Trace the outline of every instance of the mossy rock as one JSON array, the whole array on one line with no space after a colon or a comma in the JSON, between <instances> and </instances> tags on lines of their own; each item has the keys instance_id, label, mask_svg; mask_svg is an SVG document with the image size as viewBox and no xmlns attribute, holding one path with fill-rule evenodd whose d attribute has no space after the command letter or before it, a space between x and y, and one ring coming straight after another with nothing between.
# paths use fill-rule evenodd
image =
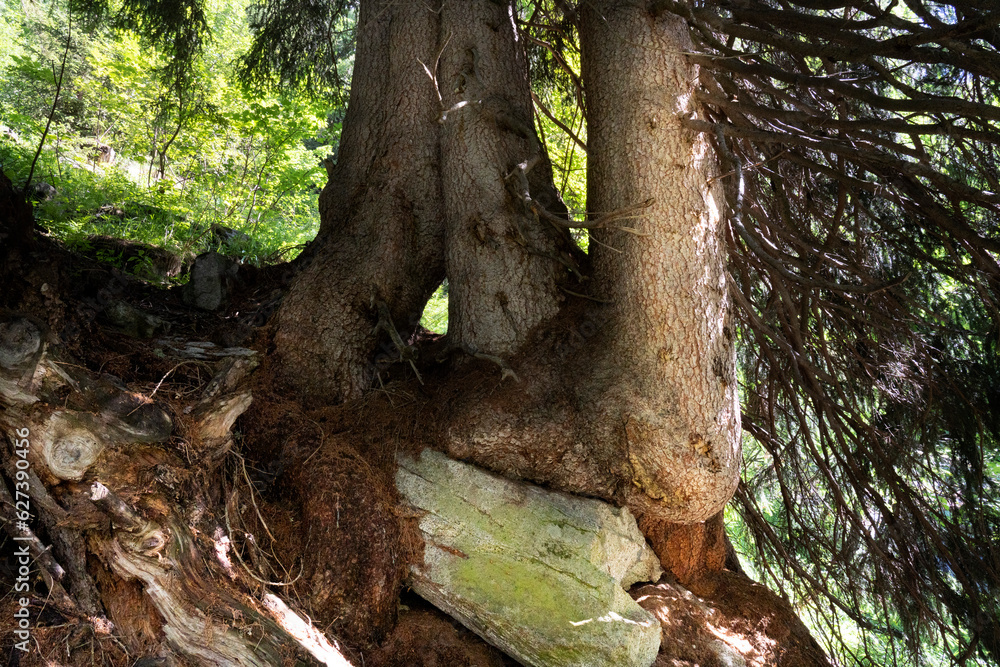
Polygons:
<instances>
[{"instance_id":1,"label":"mossy rock","mask_svg":"<svg viewBox=\"0 0 1000 667\"><path fill-rule=\"evenodd\" d=\"M400 457L396 483L404 499L423 515L419 524L425 543L423 563L411 567L409 584L417 593L520 662L538 667L629 666L647 667L654 661L660 644L660 623L630 598L623 588L639 581L655 581L661 573L659 563L626 509L509 480L427 450L418 458Z\"/></svg>"}]
</instances>

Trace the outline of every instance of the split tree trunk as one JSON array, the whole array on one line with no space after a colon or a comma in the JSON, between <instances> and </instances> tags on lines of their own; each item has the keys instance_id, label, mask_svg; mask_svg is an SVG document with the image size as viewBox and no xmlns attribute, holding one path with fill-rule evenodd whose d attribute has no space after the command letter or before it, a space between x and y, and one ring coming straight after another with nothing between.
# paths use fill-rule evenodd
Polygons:
<instances>
[{"instance_id":1,"label":"split tree trunk","mask_svg":"<svg viewBox=\"0 0 1000 667\"><path fill-rule=\"evenodd\" d=\"M455 348L509 358L519 351L533 329L554 319L564 298L558 287L570 278L572 254L565 228L552 221L566 216L551 183L551 171L533 127L524 52L508 6L482 0L460 7L363 3L356 70L342 153L323 198L324 223L312 263L296 283L280 313L276 344L288 377L309 392L328 388L327 399L358 397L369 385L376 346L377 300L387 302L395 325L410 326L445 267L450 287L450 344ZM697 113L692 96L698 72L680 55L691 48L684 23L668 14L658 19L637 4L608 2L586 5L581 31L589 111L591 224L595 225L593 293L613 304L601 312L601 348L588 369L571 380L577 406L557 419L576 423L556 442L519 442L517 458L550 461L544 450L574 450L579 460L566 474L525 461L511 462L510 448L498 443L472 455L483 464L587 494L620 496L651 523L699 523L719 513L738 481L739 419L721 230L724 202L709 140L685 128L682 120ZM553 420L552 412L538 405L527 421ZM483 429L513 430L485 416ZM490 436L462 431L464 440L481 441ZM549 377L538 382L563 383L567 378ZM524 425L525 414L510 419Z\"/></svg>"},{"instance_id":2,"label":"split tree trunk","mask_svg":"<svg viewBox=\"0 0 1000 667\"><path fill-rule=\"evenodd\" d=\"M321 198L322 227L313 248L306 252L311 260L282 306L275 342L289 382L308 394L321 393L326 403L358 397L372 384L376 356L409 359L405 341L414 330L427 299L448 272L450 290L449 328L453 347L494 355L512 353L523 343L530 329L557 313L563 294L557 289L575 252L566 229L541 220L531 207L536 201L548 210L565 211L552 183L550 163L534 131L526 60L508 5L482 0L456 5L445 3L401 3L372 1L362 3L354 77L340 156ZM378 302L387 304L391 319L378 312Z\"/></svg>"},{"instance_id":3,"label":"split tree trunk","mask_svg":"<svg viewBox=\"0 0 1000 667\"><path fill-rule=\"evenodd\" d=\"M387 304L393 327L412 331L428 298L444 278L444 222L438 138L440 106L435 90L422 64L434 64L438 53L439 17L433 4L370 0L361 4L353 83L337 164L320 199L322 225L314 246L306 251L313 260L296 279L280 310L275 342L287 379L315 402L330 403L359 396L372 384L377 343L383 342L386 354L399 355L384 330L378 338L379 303Z\"/></svg>"},{"instance_id":4,"label":"split tree trunk","mask_svg":"<svg viewBox=\"0 0 1000 667\"><path fill-rule=\"evenodd\" d=\"M656 14L644 3L605 0L582 5L580 29L588 110L588 225L592 227L591 262L578 262L565 234L565 212L551 184L551 172L532 126L523 50L507 3L475 2L399 10L379 5L381 14L416 21L425 46L406 52L425 78L410 78L440 124L421 123L422 139L438 147L437 161L419 175L433 180L425 188L440 193L444 265L450 288L449 347L498 363L506 384L470 383L468 375L452 374L457 388L424 427L426 436L447 452L504 474L630 506L664 565L682 582L693 584L725 566L726 543L722 510L738 483L741 438L722 228L726 207L710 139L684 126L699 113L694 94L699 73L682 54L693 50L684 22L669 13ZM283 308L277 344L290 375L303 387L321 386L323 373L355 378L339 399L359 395L368 379L363 373L343 371L345 346L358 352L346 365L361 367L376 354L375 339L354 333L313 328L309 284L323 276L327 292L348 293L372 279L363 268L343 277L326 263L347 240L331 226L366 220L362 211L326 208L315 263ZM352 107L361 105L373 92L376 50L359 48L375 35L377 24L362 21ZM366 162L345 150L337 169L367 183ZM563 289L576 276L573 288L589 294L595 302L569 302ZM300 331L325 341L298 357ZM370 310L352 323L367 333L376 319ZM372 115L347 118L373 132ZM403 105L398 111L426 117L427 109ZM401 66L389 74L414 77L414 69ZM362 16L373 16L374 0L363 4ZM579 265L592 264L592 275L579 275ZM433 40L425 22L438 23ZM380 119L389 129L401 120Z\"/></svg>"},{"instance_id":5,"label":"split tree trunk","mask_svg":"<svg viewBox=\"0 0 1000 667\"><path fill-rule=\"evenodd\" d=\"M588 106L590 224L594 227L592 282L583 286L606 305L575 306L564 314L581 343L571 355L558 340L566 320L551 319L547 326L555 328L521 350L514 372L530 379L501 393L466 393L454 400L454 417L444 433L449 453L495 470L631 506L662 560L681 580L690 580L703 571L723 568L726 541L720 512L739 482L740 434L733 347L721 235L725 204L708 138L685 129L684 119L698 114L692 96L698 73L680 54L692 48L683 23L669 14L657 19L637 4L589 3L581 19Z\"/></svg>"},{"instance_id":6,"label":"split tree trunk","mask_svg":"<svg viewBox=\"0 0 1000 667\"><path fill-rule=\"evenodd\" d=\"M663 564L686 585L713 591L724 562L722 508L737 484L740 433L720 231L724 207L707 138L684 129L683 119L697 114L692 95L697 75L681 55L691 48L682 22L668 15L656 18L644 3L599 1L583 5L581 30L588 101L590 223L596 229L591 276L571 244L543 149L534 133L524 52L512 20L513 4L476 0L461 5L362 0L355 73L341 153L321 200L322 230L278 315L274 341L282 372L303 401L327 405L363 397L371 386L378 354L416 361L408 336L430 294L446 275L451 288L449 347L460 362L478 356L485 364L458 363L435 372L437 405L418 402L392 424L393 437L417 439L494 471L631 507ZM366 442L389 431L365 420L364 401L346 404L345 431L320 439L315 456L290 457L311 552L305 570L324 624L347 612L355 623L367 613L321 597L327 584L372 586L393 604L398 591L385 571L356 570L366 581L328 581L327 541L367 538L364 527L347 536L341 528L340 491L368 497L344 469L348 441ZM115 523L106 553L117 576L139 578L151 603L171 626L187 628L206 615L213 633L219 609L266 618L265 604L250 604L227 584L209 587L220 608L198 610L198 586L170 595L169 579L156 556L163 555L196 584L187 524L168 511L152 528L99 492L90 496ZM198 433L207 466L228 446L227 419ZM249 641L222 629L210 649L254 650ZM169 640L196 655L195 637L189 630ZM397 518L380 490L370 510ZM382 532L393 566L400 536ZM396 605L384 604L376 622L390 627ZM211 415L246 408L238 395ZM559 288L570 285L597 300L582 301ZM94 437L83 435L69 443L81 453ZM202 613L171 614L175 600ZM70 428L39 413L37 423ZM126 484L138 489L142 477L135 470ZM102 451L90 463L110 465ZM664 595L668 623L672 593Z\"/></svg>"}]
</instances>

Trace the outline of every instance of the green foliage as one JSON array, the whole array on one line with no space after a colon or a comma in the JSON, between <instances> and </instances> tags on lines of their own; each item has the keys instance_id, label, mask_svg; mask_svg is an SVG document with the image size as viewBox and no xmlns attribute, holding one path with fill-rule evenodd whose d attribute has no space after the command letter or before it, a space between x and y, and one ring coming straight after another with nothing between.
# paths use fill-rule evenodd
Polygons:
<instances>
[{"instance_id":1,"label":"green foliage","mask_svg":"<svg viewBox=\"0 0 1000 667\"><path fill-rule=\"evenodd\" d=\"M240 74L256 89L305 90L314 95L323 95L346 103L345 89L353 64L357 3L349 0L255 0L248 9L254 40L240 60Z\"/></svg>"},{"instance_id":2,"label":"green foliage","mask_svg":"<svg viewBox=\"0 0 1000 667\"><path fill-rule=\"evenodd\" d=\"M141 36L145 46L167 56L158 70L161 80L183 86L190 74L191 67L197 62L210 35L209 10L203 0L69 0L69 8L73 16L83 19L85 26L90 29L99 29L106 26Z\"/></svg>"},{"instance_id":3,"label":"green foliage","mask_svg":"<svg viewBox=\"0 0 1000 667\"><path fill-rule=\"evenodd\" d=\"M426 304L420 320L420 325L429 331L440 334L447 334L448 322L448 284L446 279L431 297Z\"/></svg>"},{"instance_id":4,"label":"green foliage","mask_svg":"<svg viewBox=\"0 0 1000 667\"><path fill-rule=\"evenodd\" d=\"M528 38L527 54L531 72L536 129L545 147L553 169L554 183L573 220L583 221L587 218L586 201L586 131L580 70L580 52L574 23L554 6L546 7L547 3L528 3L522 9L522 31ZM579 245L586 251L590 237L584 230L574 230L573 235ZM543 8L552 15L539 12Z\"/></svg>"},{"instance_id":5,"label":"green foliage","mask_svg":"<svg viewBox=\"0 0 1000 667\"><path fill-rule=\"evenodd\" d=\"M249 46L245 0L214 0L205 4L204 19L216 38L206 43L180 79L161 76L176 53L157 50L131 33L95 28L86 33L74 31L62 94L33 181L52 184L58 193L54 200L38 204L38 221L54 235L73 241L96 233L163 246L180 253L199 252L212 246L211 224L225 225L250 237L230 242L224 250L256 264L290 259L318 230L317 197L327 177L320 160L334 151L341 127L326 120L332 112L319 101L299 93L256 94L240 84L233 62ZM0 123L10 129L0 140L0 165L17 182L23 182L49 112L54 91L53 67L65 46L66 13L56 5L43 12L33 5L12 5L0 13L0 33L16 36L0 70Z\"/></svg>"}]
</instances>

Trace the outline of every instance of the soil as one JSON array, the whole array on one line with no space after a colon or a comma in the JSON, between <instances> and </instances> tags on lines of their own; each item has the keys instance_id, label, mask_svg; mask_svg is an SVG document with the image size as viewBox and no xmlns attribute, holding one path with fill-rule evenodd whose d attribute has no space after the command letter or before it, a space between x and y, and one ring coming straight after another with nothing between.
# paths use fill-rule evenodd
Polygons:
<instances>
[{"instance_id":1,"label":"soil","mask_svg":"<svg viewBox=\"0 0 1000 667\"><path fill-rule=\"evenodd\" d=\"M787 603L765 587L753 582L743 575L727 571L706 573L682 588L669 574L656 584L639 584L630 591L634 599L661 621L663 642L655 667L727 667L736 663L734 656L742 657L748 667L797 667L827 665L825 654Z\"/></svg>"},{"instance_id":2,"label":"soil","mask_svg":"<svg viewBox=\"0 0 1000 667\"><path fill-rule=\"evenodd\" d=\"M257 593L267 580L279 584L269 588L339 641L354 665L498 667L515 663L405 589L407 566L422 560L422 547L411 515L399 506L394 484L396 453L435 445L457 409L505 410L526 400L523 390L502 379L501 367L479 358L457 363L442 337L418 330L409 342L420 346L419 381L407 363L380 368L380 389L346 405L303 404L283 385L269 357L271 333L268 323L296 271L293 265L241 270L227 305L216 313L186 307L177 287L164 288L73 252L31 226L30 211L0 177L0 314L22 313L43 326L48 345L59 346L79 364L154 399L173 418L179 436L192 424L183 407L202 391L218 370L216 360L178 360L168 345L207 340L223 347L249 347L259 352L261 364L249 381L254 402L234 425L235 445L221 465L193 464L181 436L133 455L143 460L121 461L122 481L134 486L146 512L167 512L165 496L144 493L152 482L141 471L172 469L170 484L209 505L208 512L225 513L236 554L256 571ZM783 601L741 576L724 572L689 583L687 590L669 582L632 591L642 604L663 617L665 642L659 665L726 664L710 653L691 652L688 639L700 645L720 639L739 650L750 665L814 665L822 654ZM39 605L32 609L36 651L3 651L8 664L135 665L177 664L152 655L163 639L160 618L139 584L120 580L105 567L99 554L90 554L85 567L99 589L104 610L120 629L115 637ZM600 308L580 298L548 329L536 333L515 367L541 373L575 373L574 365L587 364L586 346L599 345ZM104 313L119 301L164 323L151 338L135 338L109 324ZM0 647L12 646L14 600L7 596L0 606ZM14 583L13 559L0 560L0 588ZM566 398L549 394L530 398L540 404L557 405ZM10 555L14 544L0 532L0 554ZM44 585L34 581L36 598L45 600Z\"/></svg>"},{"instance_id":3,"label":"soil","mask_svg":"<svg viewBox=\"0 0 1000 667\"><path fill-rule=\"evenodd\" d=\"M365 664L374 667L514 667L517 663L480 639L453 620L414 596L409 596L406 600L393 633L374 652L367 655Z\"/></svg>"}]
</instances>

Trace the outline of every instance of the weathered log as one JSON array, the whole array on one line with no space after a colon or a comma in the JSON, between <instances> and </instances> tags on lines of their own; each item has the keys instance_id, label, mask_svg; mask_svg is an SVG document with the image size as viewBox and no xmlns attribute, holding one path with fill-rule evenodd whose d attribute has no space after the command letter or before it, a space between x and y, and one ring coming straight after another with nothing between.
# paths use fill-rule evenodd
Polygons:
<instances>
[{"instance_id":1,"label":"weathered log","mask_svg":"<svg viewBox=\"0 0 1000 667\"><path fill-rule=\"evenodd\" d=\"M199 455L207 461L218 461L228 452L232 444L231 429L234 422L251 405L252 397L250 390L240 388L241 383L256 367L258 363L255 356L227 358L221 365L220 369L203 391L200 401L186 410L190 412L192 420L187 433Z\"/></svg>"},{"instance_id":2,"label":"weathered log","mask_svg":"<svg viewBox=\"0 0 1000 667\"><path fill-rule=\"evenodd\" d=\"M252 349L238 347L221 347L209 341L197 341L174 337L165 337L156 340L156 344L161 347L167 355L196 360L213 361L237 357L252 357L257 353Z\"/></svg>"},{"instance_id":3,"label":"weathered log","mask_svg":"<svg viewBox=\"0 0 1000 667\"><path fill-rule=\"evenodd\" d=\"M43 579L49 600L67 617L103 633L114 632L135 651L182 658L188 664L261 666L310 662L307 652L320 663L342 667L349 664L330 641L242 570L206 567L208 553L228 536L214 522L217 515L195 488L162 480L181 480L190 474L181 458L164 443L174 435L174 420L148 396L128 389L114 378L87 370L53 346L46 346L42 327L21 316L0 317L0 416L0 447L14 447L27 465L3 466L29 510L18 511L0 478L0 524L23 545ZM231 443L231 424L250 403L250 393L241 385L257 363L238 352L237 359L220 362L221 368L198 402L186 408L185 433L199 449L198 474L209 475ZM137 603L107 607L123 580L133 580ZM26 524L36 517L44 531L37 534ZM102 599L113 623L103 617Z\"/></svg>"},{"instance_id":4,"label":"weathered log","mask_svg":"<svg viewBox=\"0 0 1000 667\"><path fill-rule=\"evenodd\" d=\"M104 615L100 609L99 596L92 580L86 571L86 550L83 537L79 531L82 526L93 527L97 524L85 517L80 517L67 511L52 496L32 469L17 471L16 459L8 459L3 468L10 480L15 480L17 488L22 494L26 491L36 509L35 514L44 527L53 548L39 557L38 564L46 571L49 566L45 563L51 563L60 571L65 565L65 579L60 579L82 613L91 618L99 618ZM52 550L59 555L61 562L54 561Z\"/></svg>"},{"instance_id":5,"label":"weathered log","mask_svg":"<svg viewBox=\"0 0 1000 667\"><path fill-rule=\"evenodd\" d=\"M634 602L622 589L636 582L657 580L661 572L659 562L645 542L630 512L596 500L577 497L506 479L429 450L417 458L401 456L395 484L406 501L422 514L419 524L425 543L423 563L411 566L409 582L414 591L514 658L531 666L649 666L655 658L660 644L659 622Z\"/></svg>"},{"instance_id":6,"label":"weathered log","mask_svg":"<svg viewBox=\"0 0 1000 667\"><path fill-rule=\"evenodd\" d=\"M80 481L108 446L163 441L170 435L171 421L163 411L150 403L141 403L120 419L115 416L116 408L133 402L127 397L113 402L112 407L100 412L55 409L44 406L22 413L16 410L1 421L15 422L21 427L27 427L32 435L29 456L36 471L55 480Z\"/></svg>"},{"instance_id":7,"label":"weathered log","mask_svg":"<svg viewBox=\"0 0 1000 667\"><path fill-rule=\"evenodd\" d=\"M41 420L28 423L32 436L30 453L36 470L43 470L57 480L66 480L79 481L104 450L106 441L97 434L88 414L69 411L58 411Z\"/></svg>"},{"instance_id":8,"label":"weathered log","mask_svg":"<svg viewBox=\"0 0 1000 667\"><path fill-rule=\"evenodd\" d=\"M116 528L115 537L106 543L103 556L110 568L120 577L139 580L163 620L162 630L169 644L178 652L206 665L230 664L262 667L281 663L280 644L277 636L252 638L253 614L245 609L238 609L246 624L242 632L223 620L205 612L199 607L223 594L197 574L199 563L187 528L179 525L165 526L144 519L122 499L99 482L91 487L91 499L110 516Z\"/></svg>"},{"instance_id":9,"label":"weathered log","mask_svg":"<svg viewBox=\"0 0 1000 667\"><path fill-rule=\"evenodd\" d=\"M265 594L262 600L263 606L280 626L301 644L315 658L329 667L351 667L351 663L342 654L338 646L328 640L325 635L287 606L283 600L272 594Z\"/></svg>"}]
</instances>

